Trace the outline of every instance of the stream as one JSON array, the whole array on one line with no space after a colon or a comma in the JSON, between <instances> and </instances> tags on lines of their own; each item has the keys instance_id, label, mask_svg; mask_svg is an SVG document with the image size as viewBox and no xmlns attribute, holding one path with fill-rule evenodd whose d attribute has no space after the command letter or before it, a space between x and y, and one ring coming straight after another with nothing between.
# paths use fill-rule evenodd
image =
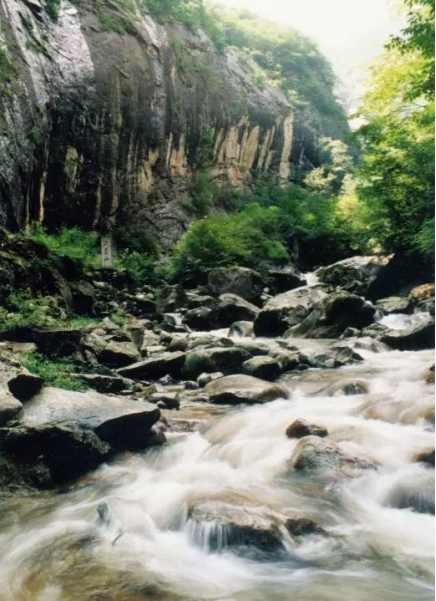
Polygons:
<instances>
[{"instance_id":1,"label":"stream","mask_svg":"<svg viewBox=\"0 0 436 601\"><path fill-rule=\"evenodd\" d=\"M293 599L300 601L426 601L434 598L434 518L432 514L434 469L411 460L415 452L434 445L434 430L425 419L432 407L434 388L423 380L434 359L433 351L408 352L359 350L365 362L332 370L314 370L288 373L279 380L292 392L289 400L281 399L261 405L232 407L190 402L175 417L198 423L191 433L168 433L168 444L140 454L126 454L79 481L73 489L8 500L0 508L0 601L149 601L153 600L282 601ZM192 522L188 509L194 498L227 498L235 494L253 504L285 514L300 514L315 521L326 533L294 538L284 536L281 550L267 553L248 548L236 550L227 545L226 527L212 522ZM346 451L375 461L377 469L364 470L358 477L331 478L298 474L287 465L299 441L285 437L286 426L299 417L329 429L329 438ZM328 396L325 388L351 378L366 381L370 389L365 394ZM393 316L389 327L404 327L406 316ZM403 498L412 499L419 512L407 506ZM304 341L304 345L323 346L325 341Z\"/></svg>"}]
</instances>

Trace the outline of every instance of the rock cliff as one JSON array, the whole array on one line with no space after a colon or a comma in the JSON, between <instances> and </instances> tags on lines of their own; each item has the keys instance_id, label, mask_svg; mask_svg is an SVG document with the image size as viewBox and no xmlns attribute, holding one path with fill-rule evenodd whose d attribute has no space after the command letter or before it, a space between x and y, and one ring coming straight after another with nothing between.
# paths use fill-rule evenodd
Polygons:
<instances>
[{"instance_id":1,"label":"rock cliff","mask_svg":"<svg viewBox=\"0 0 436 601\"><path fill-rule=\"evenodd\" d=\"M266 86L260 90L232 47L220 53L202 31L195 33L175 20L160 25L137 7L136 1L120 2L93 0L0 0L0 216L0 223L15 231L39 220L49 227L80 225L86 228L109 229L117 222L143 221L159 231L164 246L173 245L192 218L186 212L181 201L188 193L193 174L207 155L211 177L218 183L241 187L248 184L253 170L275 172L284 183L298 179L301 164L318 165L317 140L322 132L317 131L292 108L282 91ZM56 4L56 19L50 16L50 6Z\"/></svg>"}]
</instances>

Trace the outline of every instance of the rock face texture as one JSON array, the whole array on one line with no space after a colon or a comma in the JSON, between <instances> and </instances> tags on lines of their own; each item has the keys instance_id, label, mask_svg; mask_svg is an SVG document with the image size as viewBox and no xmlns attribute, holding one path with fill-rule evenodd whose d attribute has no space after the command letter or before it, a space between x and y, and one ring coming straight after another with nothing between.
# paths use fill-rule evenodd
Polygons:
<instances>
[{"instance_id":1,"label":"rock face texture","mask_svg":"<svg viewBox=\"0 0 436 601\"><path fill-rule=\"evenodd\" d=\"M0 223L14 230L39 220L49 227L61 225L108 229L116 222L143 221L160 232L163 245L171 246L194 217L188 214L180 201L187 193L195 170L200 166L200 155L206 150L210 156L210 173L215 182L240 187L249 182L252 170L274 172L284 183L295 178L294 168L303 163L317 165L317 131L295 113L282 92L267 86L260 90L241 65L236 52L230 49L220 54L203 33L196 34L174 20L162 26L139 10L136 0L126 3L108 0L98 3L87 0L63 0L59 3L57 20L51 19L43 0L0 0L0 178Z\"/></svg>"}]
</instances>

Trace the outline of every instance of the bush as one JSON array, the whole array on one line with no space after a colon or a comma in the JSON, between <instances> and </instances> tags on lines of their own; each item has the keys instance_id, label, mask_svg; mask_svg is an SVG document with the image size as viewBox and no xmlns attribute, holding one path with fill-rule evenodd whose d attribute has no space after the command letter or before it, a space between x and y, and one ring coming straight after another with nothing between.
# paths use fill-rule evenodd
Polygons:
<instances>
[{"instance_id":1,"label":"bush","mask_svg":"<svg viewBox=\"0 0 436 601\"><path fill-rule=\"evenodd\" d=\"M82 391L87 389L86 385L78 378L73 377L71 374L75 373L75 366L67 360L59 359L55 361L48 359L42 355L35 352L29 352L22 355L22 364L32 373L38 375L44 379L44 384L67 390Z\"/></svg>"},{"instance_id":2,"label":"bush","mask_svg":"<svg viewBox=\"0 0 436 601\"><path fill-rule=\"evenodd\" d=\"M57 299L51 296L32 298L25 294L21 293L16 293L9 296L7 303L7 308L0 308L0 331L4 331L15 328L24 327L50 327L55 326L66 320L67 316L63 309L60 307Z\"/></svg>"},{"instance_id":3,"label":"bush","mask_svg":"<svg viewBox=\"0 0 436 601\"><path fill-rule=\"evenodd\" d=\"M99 234L94 231L85 231L78 228L62 228L58 233L48 233L42 226L38 225L28 232L22 234L26 237L47 246L51 252L59 257L69 257L79 261L84 265L88 267L96 267L100 266Z\"/></svg>"}]
</instances>

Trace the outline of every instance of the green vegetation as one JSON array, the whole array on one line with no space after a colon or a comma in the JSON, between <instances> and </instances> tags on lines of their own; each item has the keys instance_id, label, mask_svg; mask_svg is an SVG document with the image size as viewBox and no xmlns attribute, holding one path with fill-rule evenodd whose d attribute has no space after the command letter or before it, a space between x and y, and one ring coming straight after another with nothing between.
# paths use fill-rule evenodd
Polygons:
<instances>
[{"instance_id":1,"label":"green vegetation","mask_svg":"<svg viewBox=\"0 0 436 601\"><path fill-rule=\"evenodd\" d=\"M58 13L59 3L60 5L60 0L46 0L46 5L47 11L50 17L53 21L57 21L59 15Z\"/></svg>"},{"instance_id":2,"label":"green vegetation","mask_svg":"<svg viewBox=\"0 0 436 601\"><path fill-rule=\"evenodd\" d=\"M368 223L373 233L386 251L401 252L418 251L430 258L434 253L434 186L434 36L434 2L407 0L406 4L410 7L409 22L403 37L395 38L388 46L380 61L374 65L369 89L360 112L366 123L357 133L357 139L363 152L363 160L358 170L358 194L368 207Z\"/></svg>"},{"instance_id":3,"label":"green vegetation","mask_svg":"<svg viewBox=\"0 0 436 601\"><path fill-rule=\"evenodd\" d=\"M127 31L126 27L122 19L106 11L100 11L98 15L104 31L111 31L117 33L121 35L126 35Z\"/></svg>"},{"instance_id":4,"label":"green vegetation","mask_svg":"<svg viewBox=\"0 0 436 601\"><path fill-rule=\"evenodd\" d=\"M50 360L43 355L35 352L30 352L22 354L22 364L32 373L38 375L43 378L45 385L67 390L82 391L87 389L86 385L78 378L71 375L77 372L74 364L65 359Z\"/></svg>"},{"instance_id":5,"label":"green vegetation","mask_svg":"<svg viewBox=\"0 0 436 601\"><path fill-rule=\"evenodd\" d=\"M49 296L33 298L26 294L20 293L9 295L7 307L0 307L0 331L23 327L33 327L54 326L67 320L67 316L65 312L59 305L58 300L54 297Z\"/></svg>"},{"instance_id":6,"label":"green vegetation","mask_svg":"<svg viewBox=\"0 0 436 601\"><path fill-rule=\"evenodd\" d=\"M95 231L91 232L82 230L78 228L62 228L58 233L49 233L39 224L23 235L48 247L53 254L58 257L69 257L81 262L84 266L90 268L100 266L99 234Z\"/></svg>"},{"instance_id":7,"label":"green vegetation","mask_svg":"<svg viewBox=\"0 0 436 601\"><path fill-rule=\"evenodd\" d=\"M13 95L10 89L10 85L13 81L15 74L15 70L12 63L11 59L7 51L1 48L0 49L0 95L4 95L12 97Z\"/></svg>"}]
</instances>

